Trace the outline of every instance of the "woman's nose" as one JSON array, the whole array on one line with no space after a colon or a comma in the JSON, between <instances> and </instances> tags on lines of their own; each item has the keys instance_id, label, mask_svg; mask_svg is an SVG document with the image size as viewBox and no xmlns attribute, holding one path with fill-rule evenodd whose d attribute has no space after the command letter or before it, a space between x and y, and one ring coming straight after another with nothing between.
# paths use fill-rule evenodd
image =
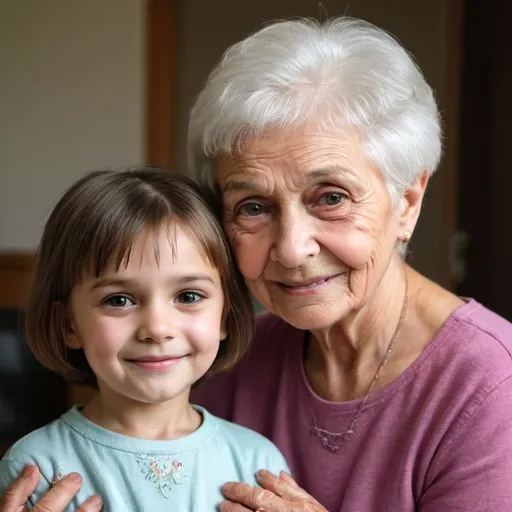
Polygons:
<instances>
[{"instance_id":1,"label":"woman's nose","mask_svg":"<svg viewBox=\"0 0 512 512\"><path fill-rule=\"evenodd\" d=\"M280 263L287 268L296 268L306 263L308 259L318 255L320 248L316 240L316 232L314 219L305 211L291 213L281 216L275 232L275 239L270 254L271 259Z\"/></svg>"}]
</instances>

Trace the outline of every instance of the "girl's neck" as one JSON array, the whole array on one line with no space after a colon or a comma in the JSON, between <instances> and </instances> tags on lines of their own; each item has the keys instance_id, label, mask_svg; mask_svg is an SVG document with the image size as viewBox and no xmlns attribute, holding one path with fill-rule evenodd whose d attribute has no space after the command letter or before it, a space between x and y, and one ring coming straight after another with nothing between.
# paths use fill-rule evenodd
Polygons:
<instances>
[{"instance_id":1,"label":"girl's neck","mask_svg":"<svg viewBox=\"0 0 512 512\"><path fill-rule=\"evenodd\" d=\"M137 402L118 395L110 397L110 393L101 390L100 385L100 391L82 411L85 417L99 426L116 433L130 437L151 440L168 440L180 438L193 432L198 429L202 422L201 414L191 407L187 397L180 397L161 403L152 404Z\"/></svg>"}]
</instances>

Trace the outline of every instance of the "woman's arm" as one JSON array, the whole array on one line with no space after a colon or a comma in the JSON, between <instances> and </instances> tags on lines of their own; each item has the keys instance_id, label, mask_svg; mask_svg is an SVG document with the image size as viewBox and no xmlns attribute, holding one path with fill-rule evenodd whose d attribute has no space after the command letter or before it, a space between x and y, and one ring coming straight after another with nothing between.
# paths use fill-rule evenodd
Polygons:
<instances>
[{"instance_id":1,"label":"woman's arm","mask_svg":"<svg viewBox=\"0 0 512 512\"><path fill-rule=\"evenodd\" d=\"M420 500L418 512L434 512L499 511L512 510L512 377L508 377L488 393L482 389L480 402L472 405L466 412L457 426L450 432L434 458L427 474L425 490Z\"/></svg>"}]
</instances>

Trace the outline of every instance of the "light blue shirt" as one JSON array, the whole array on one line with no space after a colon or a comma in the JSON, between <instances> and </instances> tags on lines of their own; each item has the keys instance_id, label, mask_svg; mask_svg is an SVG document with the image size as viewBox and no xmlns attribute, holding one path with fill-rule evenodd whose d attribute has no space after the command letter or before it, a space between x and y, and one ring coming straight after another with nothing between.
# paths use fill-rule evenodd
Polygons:
<instances>
[{"instance_id":1,"label":"light blue shirt","mask_svg":"<svg viewBox=\"0 0 512 512\"><path fill-rule=\"evenodd\" d=\"M34 464L40 468L42 478L30 501L33 506L55 481L72 472L79 472L83 478L82 488L66 512L74 512L78 505L95 493L104 499L104 511L111 512L142 511L158 512L215 511L222 500L220 488L226 481L239 481L256 485L255 472L263 468L277 474L282 470L289 471L282 455L270 441L257 433L214 416L201 407L194 406L203 416L203 423L196 432L176 440L142 440L121 435L102 428L85 418L78 407L73 408L57 420L23 438L11 447L0 463L0 495L17 478L27 463Z\"/></svg>"}]
</instances>

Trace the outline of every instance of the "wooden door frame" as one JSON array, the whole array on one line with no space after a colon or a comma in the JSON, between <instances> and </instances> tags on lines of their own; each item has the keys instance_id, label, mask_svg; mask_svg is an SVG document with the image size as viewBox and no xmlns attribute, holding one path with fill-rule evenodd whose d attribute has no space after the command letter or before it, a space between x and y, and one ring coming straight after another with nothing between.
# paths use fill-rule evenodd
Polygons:
<instances>
[{"instance_id":1,"label":"wooden door frame","mask_svg":"<svg viewBox=\"0 0 512 512\"><path fill-rule=\"evenodd\" d=\"M145 135L146 161L151 164L157 165L170 169L174 166L175 158L175 150L174 143L177 117L175 100L177 85L175 27L174 0L146 0L146 131Z\"/></svg>"},{"instance_id":2,"label":"wooden door frame","mask_svg":"<svg viewBox=\"0 0 512 512\"><path fill-rule=\"evenodd\" d=\"M33 253L20 251L12 252L5 251L0 253L0 309L22 309L25 304L30 283L32 265L33 263Z\"/></svg>"}]
</instances>

